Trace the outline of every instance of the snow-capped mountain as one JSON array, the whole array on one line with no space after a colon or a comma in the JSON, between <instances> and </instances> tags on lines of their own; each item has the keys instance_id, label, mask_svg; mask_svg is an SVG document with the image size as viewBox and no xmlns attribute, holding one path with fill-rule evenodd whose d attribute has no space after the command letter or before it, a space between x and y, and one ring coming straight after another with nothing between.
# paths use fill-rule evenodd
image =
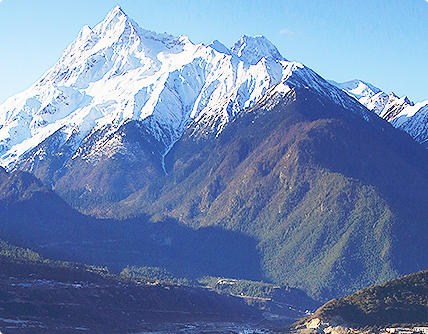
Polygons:
<instances>
[{"instance_id":1,"label":"snow-capped mountain","mask_svg":"<svg viewBox=\"0 0 428 334\"><path fill-rule=\"evenodd\" d=\"M409 133L414 139L423 144L428 140L428 100L421 102L415 104L405 96L400 98L393 93L387 94L380 89L370 84L360 80L352 80L352 81L341 83L331 81L329 82L342 89L350 95L357 99L361 103L374 112L391 123L394 127L399 128Z\"/></svg>"},{"instance_id":2,"label":"snow-capped mountain","mask_svg":"<svg viewBox=\"0 0 428 334\"><path fill-rule=\"evenodd\" d=\"M425 243L426 217L428 178L428 152L403 132L397 131L377 114L398 123L401 119L415 121L425 108L406 100L384 94L381 90L361 82L348 83L339 89L300 63L287 61L266 38L244 36L229 49L217 40L208 45L194 44L186 37L155 33L141 28L116 6L95 28L84 27L54 66L26 91L13 97L0 106L0 163L9 169L31 172L75 208L98 217L134 218L133 223L150 216L155 221L171 219L197 229L206 226L215 226L247 236L260 258L254 257L263 275L276 283L302 287L316 298L333 298L346 292L427 267L428 256L413 257ZM49 223L63 224L62 220L45 213L42 206L40 211ZM71 232L84 236L77 220ZM183 258L180 246L168 249ZM8 183L10 191L19 190L20 184ZM223 262L215 247L209 254ZM119 223L112 226L112 232L126 228ZM41 227L47 234L52 232L44 222ZM242 248L235 246L238 256L245 255ZM205 268L194 266L199 275L204 273ZM30 219L26 225L38 225ZM138 243L128 249L133 253ZM18 202L19 211L26 207ZM212 266L208 256L205 265Z\"/></svg>"},{"instance_id":3,"label":"snow-capped mountain","mask_svg":"<svg viewBox=\"0 0 428 334\"><path fill-rule=\"evenodd\" d=\"M334 81L330 80L329 82L343 90L355 98L369 109L375 112L379 115L382 111L385 105L388 101L388 95L386 94L380 89L370 84L360 80L355 80L347 82L342 83L338 83Z\"/></svg>"},{"instance_id":4,"label":"snow-capped mountain","mask_svg":"<svg viewBox=\"0 0 428 334\"><path fill-rule=\"evenodd\" d=\"M113 136L119 127L131 120L142 121L150 133L161 146L160 154L164 156L191 122L203 124L204 131L218 134L229 120L239 111L254 104L271 88L282 80L287 87L300 86L315 88L341 103L346 104L339 92L312 71L299 63L287 61L270 41L261 36L252 37L244 36L229 49L216 40L209 45L194 44L185 36L176 37L166 34L158 34L141 28L117 6L93 29L87 26L83 27L75 41L68 46L57 63L27 90L8 99L0 108L0 164L12 170L22 157L48 139L55 137L55 144L49 152L42 150L31 153L41 159L50 154L62 155L64 160L82 153L78 148L91 133L104 129L104 138ZM99 145L87 156L103 154L117 146L111 145Z\"/></svg>"}]
</instances>

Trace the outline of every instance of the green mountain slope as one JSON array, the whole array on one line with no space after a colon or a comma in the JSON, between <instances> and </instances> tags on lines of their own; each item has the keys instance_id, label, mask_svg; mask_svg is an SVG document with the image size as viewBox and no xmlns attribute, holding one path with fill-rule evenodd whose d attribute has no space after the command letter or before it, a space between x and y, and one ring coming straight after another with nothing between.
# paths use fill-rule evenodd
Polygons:
<instances>
[{"instance_id":1,"label":"green mountain slope","mask_svg":"<svg viewBox=\"0 0 428 334\"><path fill-rule=\"evenodd\" d=\"M243 278L258 280L264 279L260 266L260 256L254 239L236 232L222 230L215 227L207 227L194 230L171 219L153 222L147 215L126 220L98 219L86 216L71 208L54 193L33 176L24 172L7 173L0 169L0 237L15 244L32 248L40 253L13 246L0 240L0 268L6 276L6 281L9 276L25 278L33 275L35 271L41 270L45 278L71 282L84 280L96 283L105 276L116 276L103 269L106 275L91 277L93 268L80 265L71 265L44 259L40 254L49 258L95 264L102 267L107 266L116 273L122 272L121 277L129 280L152 284L160 281L169 285L185 285L190 288L201 285L196 280L209 274L236 279ZM301 316L301 309L313 308L314 302L303 291L283 286L274 286L274 290L282 293L254 295L246 293L238 298L250 298L257 297L257 307L266 310L272 308L284 320L295 319ZM278 302L293 306L292 310L275 306ZM198 298L211 298L209 294L197 292ZM256 282L249 282L249 286L265 286ZM2 256L12 261L4 262ZM86 299L85 295L74 297Z\"/></svg>"},{"instance_id":2,"label":"green mountain slope","mask_svg":"<svg viewBox=\"0 0 428 334\"><path fill-rule=\"evenodd\" d=\"M113 270L120 271L128 265L162 267L179 276L200 277L208 275L260 280L264 278L260 268L260 255L256 247L256 241L252 238L233 231L227 231L214 227L208 227L197 230L187 227L173 219L168 219L154 222L148 215L142 215L128 220L98 219L84 215L68 206L65 202L33 176L27 173L18 171L9 174L0 169L0 238L25 247L29 247L50 258L63 259L106 266Z\"/></svg>"},{"instance_id":3,"label":"green mountain slope","mask_svg":"<svg viewBox=\"0 0 428 334\"><path fill-rule=\"evenodd\" d=\"M146 265L163 267L177 274L208 275L257 280L264 279L273 283L301 288L318 300L340 297L372 284L378 284L405 274L428 268L428 255L419 251L425 246L424 236L427 228L428 184L428 153L405 133L397 130L342 92L336 92L346 107L335 102L315 89L301 86L283 95L272 90L253 107L237 115L217 137L210 129L210 124L196 124L199 128L190 127L165 158L166 176L163 172L156 144L145 137L145 131L138 122L129 122L122 128L120 138L113 138L117 149L105 154L96 155L100 160L92 167L84 161L98 152L96 137L88 137L87 152L66 166L55 190L74 207L98 216L126 219L120 222L109 220L88 222L70 209L47 211L43 208L44 196L40 191L31 204L17 201L7 205L16 209L7 218L21 222L24 231L31 233L34 244L52 252L63 251L76 256L92 256L114 265L123 260L118 251L134 261L130 265ZM25 241L13 238L13 224L6 224L2 231L9 241ZM45 220L36 225L32 216L26 212L28 205ZM48 161L41 161L37 172L56 170ZM116 247L114 261L103 246ZM101 131L98 135L109 143L108 134ZM133 254L127 253L131 248L141 250ZM31 170L32 162L29 157L27 169ZM32 226L39 226L44 232L34 230ZM152 225L151 220L164 223Z\"/></svg>"},{"instance_id":4,"label":"green mountain slope","mask_svg":"<svg viewBox=\"0 0 428 334\"><path fill-rule=\"evenodd\" d=\"M257 238L264 272L274 282L297 286L309 292L315 298L328 299L334 296L342 296L374 283L380 283L406 273L428 267L428 256L413 256L424 244L422 231L426 230L427 215L422 208L427 206L428 173L424 167L428 164L428 154L405 134L394 129L381 119L374 118L368 121L360 115L365 111L357 102L351 110L342 107L308 89L295 89L272 105L275 96L264 100L229 123L217 138L194 136L192 127L174 147L167 157L168 175L152 182L153 186L135 193L119 203L112 212L113 215L131 215L140 210L154 214L171 216L194 228L205 226L217 226Z\"/></svg>"}]
</instances>

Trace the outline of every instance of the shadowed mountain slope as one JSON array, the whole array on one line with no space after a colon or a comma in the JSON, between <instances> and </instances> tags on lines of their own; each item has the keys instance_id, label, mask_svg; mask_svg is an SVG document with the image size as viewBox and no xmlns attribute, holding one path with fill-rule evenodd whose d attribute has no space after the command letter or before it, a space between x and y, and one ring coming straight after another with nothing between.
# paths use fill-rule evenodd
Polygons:
<instances>
[{"instance_id":1,"label":"shadowed mountain slope","mask_svg":"<svg viewBox=\"0 0 428 334\"><path fill-rule=\"evenodd\" d=\"M162 267L179 276L200 277L207 275L261 280L264 276L260 268L260 254L256 247L256 241L252 238L233 231L226 231L216 227L209 227L195 230L185 226L173 219L155 222L145 215L126 220L98 219L84 215L71 208L60 198L30 174L23 172L7 173L0 169L0 238L24 247L29 247L51 258L69 260L106 266L118 272L128 265Z\"/></svg>"},{"instance_id":2,"label":"shadowed mountain slope","mask_svg":"<svg viewBox=\"0 0 428 334\"><path fill-rule=\"evenodd\" d=\"M15 200L13 214L6 210L2 210L3 217L19 223L24 233L6 223L2 233L7 240L29 243L31 247L44 247L45 251L76 256L76 260L96 263L95 258L115 268L129 264L165 267L176 274L193 275L206 274L257 280L264 277L276 283L302 288L314 298L324 300L354 292L361 288L428 267L428 258L423 255L415 256L423 246L427 216L423 208L427 206L428 174L422 166L428 165L427 152L405 134L370 112L343 92L335 91L334 99L322 90L306 87L283 90L280 83L270 91L255 106L240 113L219 133L211 131L210 120L190 126L165 158L166 175L159 164L159 156L150 145L138 120L126 123L120 132L113 156L100 154L98 163L92 167L84 158L85 152L69 163L62 188L56 188L64 198L91 213L118 218L139 217L121 221L90 219L69 208L58 197L49 203L44 197L54 195L46 189L36 192L30 201ZM110 180L116 180L114 192L132 193L123 200L116 196L92 197L90 187L111 188ZM93 153L97 151L98 139L84 147ZM8 196L13 193L14 183L8 179L4 184L9 186ZM20 195L43 185L36 182ZM148 221L150 216L164 223L153 224ZM127 159L134 153L140 160ZM108 131L99 136L108 136Z\"/></svg>"},{"instance_id":3,"label":"shadowed mountain slope","mask_svg":"<svg viewBox=\"0 0 428 334\"><path fill-rule=\"evenodd\" d=\"M275 92L238 116L217 136L197 136L191 127L166 157L166 164L169 175L154 181L150 187L132 195L118 204L109 214L116 215L135 214L138 210L171 216L195 228L212 225L239 232L256 238L261 252L264 272L275 282L295 285L309 291L313 297L326 299L355 291L370 284L383 282L403 274L428 267L428 258L418 252L424 244L427 216L423 209L427 204L428 175L424 167L428 162L427 153L405 133L394 129L385 121L377 117L367 118L367 110L357 102L349 102L347 110L312 89L293 89L285 94Z\"/></svg>"},{"instance_id":4,"label":"shadowed mountain slope","mask_svg":"<svg viewBox=\"0 0 428 334\"><path fill-rule=\"evenodd\" d=\"M0 297L0 329L18 333L58 333L75 332L77 327L94 333L166 330L177 330L189 322L198 322L197 326L205 327L204 321L209 322L211 327L217 322L233 322L225 327L233 328L263 321L265 326L282 325L304 314L305 307L316 304L303 291L293 288L243 280L210 278L206 275L262 278L259 253L253 239L236 232L210 227L193 230L179 224L173 220L153 222L146 215L130 220L102 220L85 216L68 206L55 194L30 174L22 172L7 173L0 169ZM240 292L239 296L232 296L234 291L223 290L209 291L208 286L191 279L203 277L217 282L226 281L232 282ZM57 259L94 263L100 266L91 266L69 262L46 260L43 256L51 256ZM13 245L2 240L10 240L14 243L26 247L34 247L39 253ZM272 324L267 320L260 310L272 313ZM105 264L117 272L127 266L119 275L108 271ZM157 266L170 270L174 275L163 269L146 267ZM221 323L214 327L223 328Z\"/></svg>"}]
</instances>

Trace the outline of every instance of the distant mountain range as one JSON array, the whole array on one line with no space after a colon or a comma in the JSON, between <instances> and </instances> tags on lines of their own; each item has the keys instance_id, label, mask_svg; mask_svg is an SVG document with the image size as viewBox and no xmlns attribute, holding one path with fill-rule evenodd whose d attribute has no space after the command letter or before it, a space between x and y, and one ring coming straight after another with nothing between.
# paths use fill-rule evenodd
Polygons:
<instances>
[{"instance_id":1,"label":"distant mountain range","mask_svg":"<svg viewBox=\"0 0 428 334\"><path fill-rule=\"evenodd\" d=\"M416 141L427 147L428 133L426 129L428 122L428 100L421 102L415 103L411 101L405 96L400 98L393 93L387 94L380 89L360 80L355 80L343 83L329 82L347 92L368 108L391 123L395 127L403 130L410 134Z\"/></svg>"},{"instance_id":2,"label":"distant mountain range","mask_svg":"<svg viewBox=\"0 0 428 334\"><path fill-rule=\"evenodd\" d=\"M245 279L260 279L305 290L313 298L323 300L342 296L372 284L378 284L408 273L428 268L428 254L423 252L428 216L428 151L406 133L393 127L403 128L422 144L425 103L413 105L408 100L386 95L374 87L359 81L334 85L300 63L287 61L266 38L244 36L229 49L217 41L208 45L191 43L188 38L156 33L142 29L117 6L95 28L84 27L56 64L27 90L7 100L0 108L0 161L9 173L3 173L4 239L20 244L26 242L40 251L45 250L79 258L90 248L99 263L113 264L101 246L93 247L95 234L85 235L81 225L102 231L103 242L118 236L120 247L139 249L127 261L153 262L174 271L194 275L216 270ZM57 197L51 201L43 198L53 196L52 190L81 214L73 210ZM30 172L42 181L27 181L30 175L22 172ZM38 214L36 219L27 211L29 207ZM111 220L97 220L82 213ZM118 225L116 219L129 219ZM23 227L14 229L12 221Z\"/></svg>"}]
</instances>

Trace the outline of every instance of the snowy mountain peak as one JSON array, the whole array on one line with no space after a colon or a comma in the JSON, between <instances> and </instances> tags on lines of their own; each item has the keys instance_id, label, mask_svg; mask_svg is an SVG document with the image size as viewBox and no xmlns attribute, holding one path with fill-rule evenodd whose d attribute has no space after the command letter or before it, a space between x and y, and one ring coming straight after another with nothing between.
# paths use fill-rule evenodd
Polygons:
<instances>
[{"instance_id":1,"label":"snowy mountain peak","mask_svg":"<svg viewBox=\"0 0 428 334\"><path fill-rule=\"evenodd\" d=\"M350 95L358 100L365 105L369 104L372 99L380 93L384 93L380 89L368 83L361 80L356 79L342 83L338 83L334 81L330 80L329 82L334 85L348 93Z\"/></svg>"},{"instance_id":2,"label":"snowy mountain peak","mask_svg":"<svg viewBox=\"0 0 428 334\"><path fill-rule=\"evenodd\" d=\"M125 25L132 25L131 21L128 17L119 6L114 7L106 16L103 21L100 22L94 29L95 32L100 35L100 37L110 36L112 32L117 33L124 29Z\"/></svg>"},{"instance_id":3,"label":"snowy mountain peak","mask_svg":"<svg viewBox=\"0 0 428 334\"><path fill-rule=\"evenodd\" d=\"M104 20L98 25L101 31L102 30L111 30L115 28L116 24L120 24L129 19L125 13L123 11L119 5L118 5L110 11L106 16Z\"/></svg>"},{"instance_id":4,"label":"snowy mountain peak","mask_svg":"<svg viewBox=\"0 0 428 334\"><path fill-rule=\"evenodd\" d=\"M286 60L280 53L274 45L267 39L263 36L259 36L251 37L244 35L230 49L232 53L239 57L243 61L253 65L258 63L262 58L277 60Z\"/></svg>"},{"instance_id":5,"label":"snowy mountain peak","mask_svg":"<svg viewBox=\"0 0 428 334\"><path fill-rule=\"evenodd\" d=\"M360 80L353 80L348 82L340 83L329 81L334 85L340 88L356 99L370 110L391 123L394 127L399 128L407 132L417 141L426 145L428 141L428 132L426 124L428 124L428 100L416 104L409 100L406 96L400 97L393 93L387 94L378 88Z\"/></svg>"},{"instance_id":6,"label":"snowy mountain peak","mask_svg":"<svg viewBox=\"0 0 428 334\"><path fill-rule=\"evenodd\" d=\"M338 83L334 81L328 81L332 84L343 90L362 104L377 114L380 115L382 112L389 99L388 95L381 90L381 89L361 80L356 79L342 83Z\"/></svg>"},{"instance_id":7,"label":"snowy mountain peak","mask_svg":"<svg viewBox=\"0 0 428 334\"><path fill-rule=\"evenodd\" d=\"M389 95L389 98L390 102L393 102L397 104L406 104L412 106L415 104L407 98L409 97L405 96L401 97L401 98L398 96L393 92L392 91Z\"/></svg>"},{"instance_id":8,"label":"snowy mountain peak","mask_svg":"<svg viewBox=\"0 0 428 334\"><path fill-rule=\"evenodd\" d=\"M231 55L231 51L222 43L217 40L215 40L209 44L208 47L210 47L219 52L222 53L229 55Z\"/></svg>"},{"instance_id":9,"label":"snowy mountain peak","mask_svg":"<svg viewBox=\"0 0 428 334\"><path fill-rule=\"evenodd\" d=\"M101 130L112 134L129 121L139 121L158 144L158 150L163 157L181 136L189 124L197 124L207 135L220 133L226 124L238 113L256 103L270 89L280 81L291 89L297 87L312 88L343 104L342 91L335 90L319 76L299 63L286 61L272 43L262 36L243 36L230 50L217 40L208 45L194 44L185 36L176 37L165 33L160 34L141 28L117 6L93 29L87 26L83 27L76 39L68 46L59 60L43 77L24 92L9 99L0 106L0 164L12 169L23 156L35 149L49 138L55 137L56 148L68 147L67 155L62 156L65 164L68 158L79 156L85 150L80 147L88 137ZM93 157L108 152L103 150L93 151Z\"/></svg>"},{"instance_id":10,"label":"snowy mountain peak","mask_svg":"<svg viewBox=\"0 0 428 334\"><path fill-rule=\"evenodd\" d=\"M117 5L105 16L107 17L103 20L106 21L107 21L115 17L127 17L127 16L124 12L120 6L121 5Z\"/></svg>"}]
</instances>

